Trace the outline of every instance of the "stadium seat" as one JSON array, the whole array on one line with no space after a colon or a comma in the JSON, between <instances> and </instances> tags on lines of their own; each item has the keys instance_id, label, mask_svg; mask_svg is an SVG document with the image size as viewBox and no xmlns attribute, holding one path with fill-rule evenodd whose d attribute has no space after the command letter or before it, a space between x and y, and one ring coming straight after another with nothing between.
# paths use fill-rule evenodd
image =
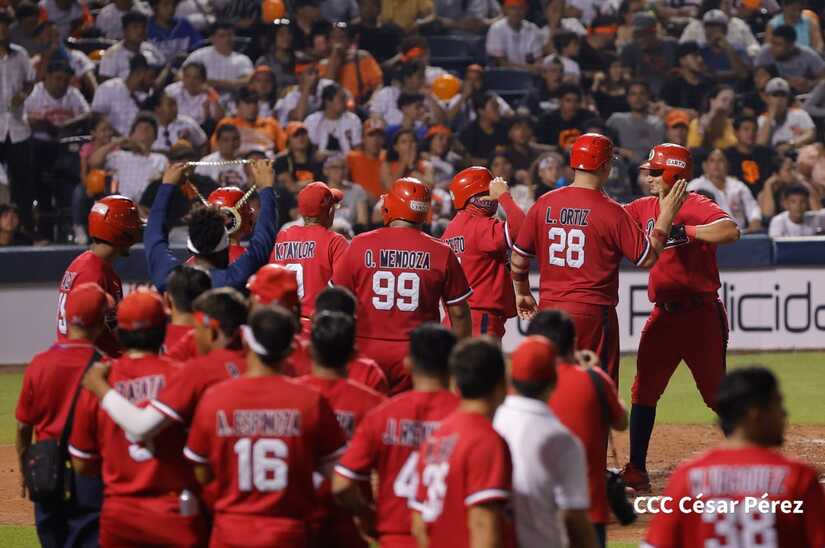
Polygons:
<instances>
[{"instance_id":1,"label":"stadium seat","mask_svg":"<svg viewBox=\"0 0 825 548\"><path fill-rule=\"evenodd\" d=\"M431 58L431 65L438 66L448 70L463 74L467 66L474 63L483 63L482 46L480 47L478 37L448 36L430 36L426 38L430 48Z\"/></svg>"},{"instance_id":2,"label":"stadium seat","mask_svg":"<svg viewBox=\"0 0 825 548\"><path fill-rule=\"evenodd\" d=\"M506 100L512 105L515 105L524 98L533 85L534 77L530 72L518 69L498 68L487 68L484 74L485 82L485 86L488 90L496 93Z\"/></svg>"}]
</instances>

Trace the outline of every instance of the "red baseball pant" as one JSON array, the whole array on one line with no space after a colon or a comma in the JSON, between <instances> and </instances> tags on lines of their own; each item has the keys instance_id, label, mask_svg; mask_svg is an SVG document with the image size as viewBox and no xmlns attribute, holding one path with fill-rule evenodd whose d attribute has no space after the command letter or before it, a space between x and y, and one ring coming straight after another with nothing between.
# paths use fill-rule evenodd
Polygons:
<instances>
[{"instance_id":1,"label":"red baseball pant","mask_svg":"<svg viewBox=\"0 0 825 548\"><path fill-rule=\"evenodd\" d=\"M308 534L306 526L301 522L293 519L275 518L262 515L217 513L215 517L209 544L210 548L245 548L249 547L308 548Z\"/></svg>"},{"instance_id":2,"label":"red baseball pant","mask_svg":"<svg viewBox=\"0 0 825 548\"><path fill-rule=\"evenodd\" d=\"M687 304L684 308L669 312L657 305L650 315L642 332L637 359L637 369L632 391L632 404L655 406L679 363L684 360L692 374L700 394L708 407L715 410L715 398L726 369L726 353L728 337L728 324L726 312L722 303L716 299L696 304Z\"/></svg>"},{"instance_id":3,"label":"red baseball pant","mask_svg":"<svg viewBox=\"0 0 825 548\"><path fill-rule=\"evenodd\" d=\"M357 337L356 342L357 348L366 356L376 361L386 375L390 388L390 395L394 395L412 388L411 377L404 364L404 358L409 354L409 340L391 340Z\"/></svg>"},{"instance_id":4,"label":"red baseball pant","mask_svg":"<svg viewBox=\"0 0 825 548\"><path fill-rule=\"evenodd\" d=\"M181 516L179 510L179 503L177 497L113 497L106 496L104 500L100 518L100 546L105 547L120 547L169 546L194 547L205 545L208 534L207 527L202 514L191 516Z\"/></svg>"}]
</instances>

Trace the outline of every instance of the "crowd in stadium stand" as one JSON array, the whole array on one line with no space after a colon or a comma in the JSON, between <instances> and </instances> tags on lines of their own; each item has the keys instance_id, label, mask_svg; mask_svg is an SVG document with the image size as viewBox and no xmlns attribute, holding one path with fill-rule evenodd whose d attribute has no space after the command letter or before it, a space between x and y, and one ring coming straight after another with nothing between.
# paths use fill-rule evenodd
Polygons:
<instances>
[{"instance_id":1,"label":"crowd in stadium stand","mask_svg":"<svg viewBox=\"0 0 825 548\"><path fill-rule=\"evenodd\" d=\"M526 210L538 196L572 181L565 151L580 133L596 132L611 136L618 150L607 191L620 202L647 193L645 173L638 168L654 144L669 141L692 148L695 172L688 188L714 199L747 232L766 232L771 236L811 236L825 233L825 78L821 0L502 0L268 0L114 0L108 3L92 0L5 0L0 22L0 236L0 245L89 242L84 221L95 198L116 192L137 200L146 215L168 162L200 160L211 162L267 157L275 160L280 224L298 222L296 194L307 182L322 180L346 194L335 225L342 234L356 234L380 223L377 201L393 179L410 175L432 186L435 203L431 231L438 235L452 214L448 184L454 172L478 163L508 180L517 203ZM198 197L221 185L249 185L242 164L198 165L175 210L178 223Z\"/></svg>"}]
</instances>

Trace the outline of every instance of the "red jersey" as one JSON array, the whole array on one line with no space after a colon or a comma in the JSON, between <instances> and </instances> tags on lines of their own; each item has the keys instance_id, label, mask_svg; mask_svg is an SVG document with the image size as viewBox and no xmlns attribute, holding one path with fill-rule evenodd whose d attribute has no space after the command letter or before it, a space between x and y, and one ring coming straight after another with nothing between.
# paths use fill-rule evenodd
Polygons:
<instances>
[{"instance_id":1,"label":"red jersey","mask_svg":"<svg viewBox=\"0 0 825 548\"><path fill-rule=\"evenodd\" d=\"M440 427L427 439L423 441L419 451L418 472L419 481L416 498L411 507L420 513L427 526L429 545L435 547L470 548L469 530L467 524L467 508L496 501L507 502L511 490L512 464L507 442L493 429L492 422L486 417L478 413L458 410L443 420ZM504 537L502 545L512 544L511 539Z\"/></svg>"},{"instance_id":2,"label":"red jersey","mask_svg":"<svg viewBox=\"0 0 825 548\"><path fill-rule=\"evenodd\" d=\"M347 365L347 379L357 382L383 395L389 394L389 385L386 375L377 363L359 352L350 361ZM297 377L310 375L312 371L312 362L309 350L309 343L300 341L296 338L296 344L294 352L290 355L284 374Z\"/></svg>"},{"instance_id":3,"label":"red jersey","mask_svg":"<svg viewBox=\"0 0 825 548\"><path fill-rule=\"evenodd\" d=\"M669 479L664 495L673 499L669 504L674 513L655 513L643 544L657 548L685 546L764 546L806 548L820 548L825 546L825 495L813 467L766 448L750 447L713 449L679 466ZM705 503L704 510L694 511L693 504L697 500ZM689 512L680 511L680 501L688 508ZM711 510L709 504L717 505Z\"/></svg>"},{"instance_id":4,"label":"red jersey","mask_svg":"<svg viewBox=\"0 0 825 548\"><path fill-rule=\"evenodd\" d=\"M715 293L721 287L716 257L716 245L696 240L685 239L667 239L664 251L650 271L648 293L651 302L675 300L695 293ZM712 200L691 191L673 221L673 225L704 225L724 221L736 222ZM635 200L624 208L641 228L649 235L652 231L660 211L659 198L651 196Z\"/></svg>"},{"instance_id":5,"label":"red jersey","mask_svg":"<svg viewBox=\"0 0 825 548\"><path fill-rule=\"evenodd\" d=\"M164 354L173 359L180 362L185 362L199 355L194 335L194 328L190 328L188 332L183 333L178 340L171 345L164 344ZM167 333L166 338L169 339L169 332L171 325L167 327Z\"/></svg>"},{"instance_id":6,"label":"red jersey","mask_svg":"<svg viewBox=\"0 0 825 548\"><path fill-rule=\"evenodd\" d=\"M296 272L302 315L308 317L313 317L316 295L327 287L333 273L333 267L343 255L349 244L345 237L321 225L314 224L307 226L293 226L279 232L269 261L283 266Z\"/></svg>"},{"instance_id":7,"label":"red jersey","mask_svg":"<svg viewBox=\"0 0 825 548\"><path fill-rule=\"evenodd\" d=\"M337 266L332 279L334 284L346 287L355 293L358 304L358 336L376 339L405 341L411 331L422 322L440 322L439 302L443 299L447 305L457 304L468 298L472 293L458 259L450 247L416 228L398 227L385 227L356 236Z\"/></svg>"},{"instance_id":8,"label":"red jersey","mask_svg":"<svg viewBox=\"0 0 825 548\"><path fill-rule=\"evenodd\" d=\"M591 505L589 513L592 523L608 523L608 508L606 496L606 483L605 470L607 465L605 441L608 435L609 425L605 423L603 405L596 390L592 379L585 368L573 364L558 362L557 367L557 382L548 403L562 424L572 431L575 436L582 442L586 453L589 490ZM610 413L610 421L617 420L624 412L615 385L610 377L601 369L593 368L601 378Z\"/></svg>"},{"instance_id":9,"label":"red jersey","mask_svg":"<svg viewBox=\"0 0 825 548\"><path fill-rule=\"evenodd\" d=\"M238 377L246 371L246 358L243 350L217 349L206 355L193 358L184 364L177 374L173 376L156 397L151 400L151 405L169 418L186 425L191 423L197 405L206 390L214 384L232 378Z\"/></svg>"},{"instance_id":10,"label":"red jersey","mask_svg":"<svg viewBox=\"0 0 825 548\"><path fill-rule=\"evenodd\" d=\"M70 452L73 457L83 459L103 458L102 473L106 496L160 496L178 492L196 485L191 467L181 456L186 437L183 425L177 424L163 430L148 443L134 443L123 430L100 408L98 397L85 390L78 402L70 442ZM109 377L109 381L113 389L136 406L145 407L180 368L180 364L165 357L148 355L136 358L125 356L113 361Z\"/></svg>"},{"instance_id":11,"label":"red jersey","mask_svg":"<svg viewBox=\"0 0 825 548\"><path fill-rule=\"evenodd\" d=\"M59 340L65 340L68 335L68 320L66 316L66 303L67 297L72 288L83 283L96 283L118 303L122 300L123 294L121 280L110 264L104 261L91 251L85 251L73 260L67 268L58 287L57 334ZM119 345L111 329L116 323L115 313L113 309L106 317L106 328L96 342L101 349L111 355L119 353Z\"/></svg>"},{"instance_id":12,"label":"red jersey","mask_svg":"<svg viewBox=\"0 0 825 548\"><path fill-rule=\"evenodd\" d=\"M349 379L324 379L311 374L296 379L297 383L312 387L319 391L327 400L335 413L341 428L348 441L353 435L356 427L361 421L367 412L381 404L386 398L373 390Z\"/></svg>"},{"instance_id":13,"label":"red jersey","mask_svg":"<svg viewBox=\"0 0 825 548\"><path fill-rule=\"evenodd\" d=\"M377 519L376 528L381 539L390 536L406 537L412 540L410 515L408 503L415 498L418 482L417 475L418 449L422 441L438 428L441 420L455 411L459 401L457 396L449 390L426 392L412 390L394 397L370 412L356 430L347 450L336 466L336 473L354 480L369 482L371 471L376 469L378 474Z\"/></svg>"},{"instance_id":14,"label":"red jersey","mask_svg":"<svg viewBox=\"0 0 825 548\"><path fill-rule=\"evenodd\" d=\"M345 438L328 403L319 392L280 375L262 377L244 377L217 384L204 394L192 423L185 451L187 457L197 463L209 464L215 477L218 493L215 509L219 520L222 513L285 518L302 522L310 516L314 503L313 471L337 458L345 443Z\"/></svg>"},{"instance_id":15,"label":"red jersey","mask_svg":"<svg viewBox=\"0 0 825 548\"><path fill-rule=\"evenodd\" d=\"M618 269L623 256L638 266L647 258L651 246L647 237L622 206L601 191L569 186L546 193L529 210L513 249L526 257L536 256L540 270L540 304L555 301L570 301L596 305L616 306L618 302Z\"/></svg>"},{"instance_id":16,"label":"red jersey","mask_svg":"<svg viewBox=\"0 0 825 548\"><path fill-rule=\"evenodd\" d=\"M15 413L18 422L34 426L35 436L38 441L49 439L58 439L62 433L74 393L80 383L85 367L91 358L95 348L90 341L63 339L53 344L49 349L34 356L24 372L21 390Z\"/></svg>"},{"instance_id":17,"label":"red jersey","mask_svg":"<svg viewBox=\"0 0 825 548\"><path fill-rule=\"evenodd\" d=\"M449 245L458 257L469 284L473 289L473 293L469 298L469 305L472 309L486 311L509 318L515 316L515 296L508 266L510 249L512 244L507 223L496 218L473 214L465 209L458 212L450 222L442 237L443 241Z\"/></svg>"},{"instance_id":18,"label":"red jersey","mask_svg":"<svg viewBox=\"0 0 825 548\"><path fill-rule=\"evenodd\" d=\"M190 335L194 333L194 326L188 325L179 325L169 323L166 328L166 332L161 354L169 355L171 350L174 349L179 342L184 339L191 340L191 344L194 344L194 335ZM172 358L180 361L184 361L177 358Z\"/></svg>"}]
</instances>

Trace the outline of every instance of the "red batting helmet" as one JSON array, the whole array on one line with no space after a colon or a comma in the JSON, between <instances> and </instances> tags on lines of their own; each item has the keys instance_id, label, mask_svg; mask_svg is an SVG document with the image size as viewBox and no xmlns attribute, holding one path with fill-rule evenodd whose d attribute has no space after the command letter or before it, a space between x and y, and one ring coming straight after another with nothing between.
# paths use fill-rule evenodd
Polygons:
<instances>
[{"instance_id":1,"label":"red batting helmet","mask_svg":"<svg viewBox=\"0 0 825 548\"><path fill-rule=\"evenodd\" d=\"M489 193L489 185L493 178L491 173L487 168L476 166L472 166L461 171L453 177L450 187L451 196L456 209L463 209L471 197Z\"/></svg>"},{"instance_id":2,"label":"red batting helmet","mask_svg":"<svg viewBox=\"0 0 825 548\"><path fill-rule=\"evenodd\" d=\"M112 195L103 198L94 204L88 216L89 234L92 238L106 242L118 247L129 247L139 240L142 225L136 205L130 198L119 195Z\"/></svg>"},{"instance_id":3,"label":"red batting helmet","mask_svg":"<svg viewBox=\"0 0 825 548\"><path fill-rule=\"evenodd\" d=\"M417 224L423 223L426 219L430 209L431 193L429 187L417 179L410 177L406 177L397 180L393 183L389 193L382 195L383 203L383 220L385 225L389 225L393 220L403 220Z\"/></svg>"},{"instance_id":4,"label":"red batting helmet","mask_svg":"<svg viewBox=\"0 0 825 548\"><path fill-rule=\"evenodd\" d=\"M570 167L576 170L591 171L596 171L613 159L613 143L609 138L599 134L593 133L587 133L577 138L572 146L570 154Z\"/></svg>"},{"instance_id":5,"label":"red batting helmet","mask_svg":"<svg viewBox=\"0 0 825 548\"><path fill-rule=\"evenodd\" d=\"M655 170L661 170L664 182L668 185L673 185L678 179L686 179L692 175L692 157L690 151L683 146L671 143L666 143L655 146L650 152L648 160L640 166L640 169Z\"/></svg>"},{"instance_id":6,"label":"red batting helmet","mask_svg":"<svg viewBox=\"0 0 825 548\"><path fill-rule=\"evenodd\" d=\"M217 189L210 194L207 200L210 205L218 206L229 218L229 224L226 230L231 234L242 237L252 232L255 221L255 210L248 201L249 195L236 186L225 186Z\"/></svg>"}]
</instances>

